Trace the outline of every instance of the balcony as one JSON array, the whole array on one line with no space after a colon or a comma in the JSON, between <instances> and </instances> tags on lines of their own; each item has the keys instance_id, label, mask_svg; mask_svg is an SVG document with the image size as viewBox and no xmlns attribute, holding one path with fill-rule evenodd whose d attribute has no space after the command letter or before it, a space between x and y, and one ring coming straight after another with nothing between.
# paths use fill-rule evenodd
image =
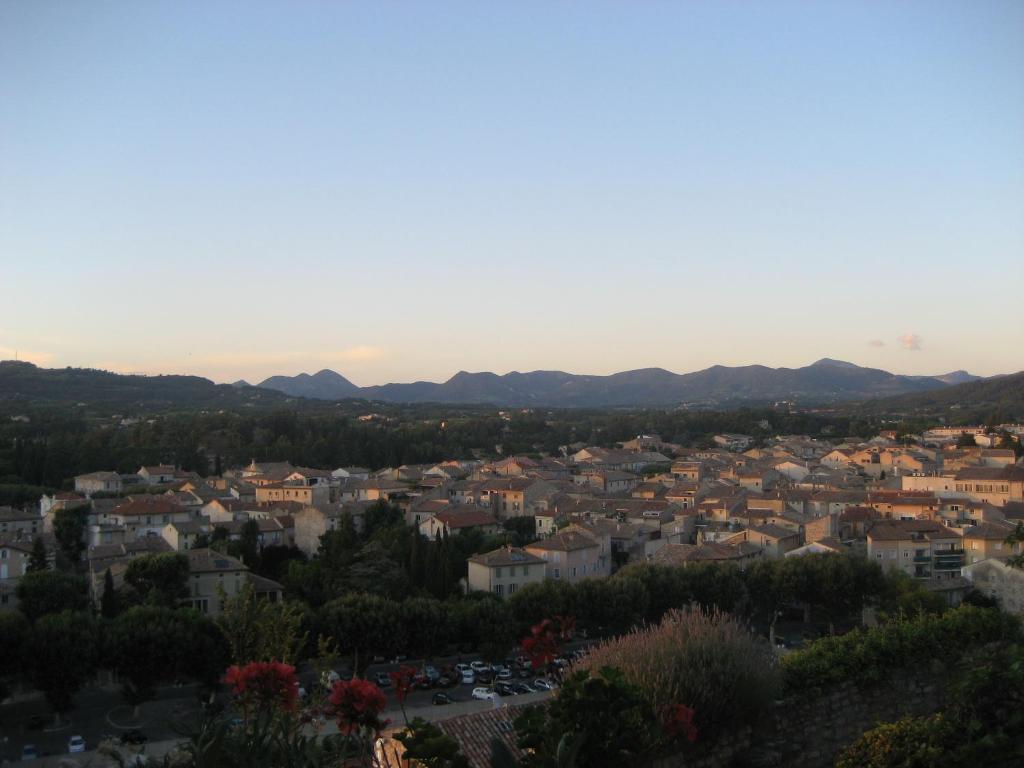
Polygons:
<instances>
[{"instance_id":1,"label":"balcony","mask_svg":"<svg viewBox=\"0 0 1024 768\"><path fill-rule=\"evenodd\" d=\"M930 564L932 560L931 555L915 555L912 561L916 564Z\"/></svg>"}]
</instances>

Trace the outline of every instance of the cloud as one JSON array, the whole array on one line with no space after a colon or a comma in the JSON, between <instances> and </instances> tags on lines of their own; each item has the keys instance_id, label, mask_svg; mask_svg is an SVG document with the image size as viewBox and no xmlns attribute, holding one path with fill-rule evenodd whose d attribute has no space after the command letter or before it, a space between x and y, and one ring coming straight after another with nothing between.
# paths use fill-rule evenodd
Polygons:
<instances>
[{"instance_id":1,"label":"cloud","mask_svg":"<svg viewBox=\"0 0 1024 768\"><path fill-rule=\"evenodd\" d=\"M922 350L923 340L918 334L905 334L897 338L902 348L909 351L918 351Z\"/></svg>"},{"instance_id":2,"label":"cloud","mask_svg":"<svg viewBox=\"0 0 1024 768\"><path fill-rule=\"evenodd\" d=\"M879 339L873 339L868 342L868 346L879 348L885 346L885 342Z\"/></svg>"}]
</instances>

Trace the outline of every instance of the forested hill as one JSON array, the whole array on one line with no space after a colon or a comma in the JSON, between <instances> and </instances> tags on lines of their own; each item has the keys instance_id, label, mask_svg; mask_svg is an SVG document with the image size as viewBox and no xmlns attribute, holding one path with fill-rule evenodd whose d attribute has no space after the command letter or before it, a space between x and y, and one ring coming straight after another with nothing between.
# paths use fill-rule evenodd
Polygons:
<instances>
[{"instance_id":1,"label":"forested hill","mask_svg":"<svg viewBox=\"0 0 1024 768\"><path fill-rule=\"evenodd\" d=\"M30 363L10 360L0 362L0 404L23 407L85 404L89 406L128 410L143 409L156 411L209 408L230 408L283 405L293 399L277 391L251 387L237 387L230 385L218 385L205 378L179 375L151 376L118 374L100 370L76 368L51 369L41 368Z\"/></svg>"},{"instance_id":2,"label":"forested hill","mask_svg":"<svg viewBox=\"0 0 1024 768\"><path fill-rule=\"evenodd\" d=\"M942 389L871 400L848 406L848 411L866 414L903 414L919 416L933 416L956 417L956 421L987 421L992 418L998 421L1024 421L1024 371L946 387Z\"/></svg>"}]
</instances>

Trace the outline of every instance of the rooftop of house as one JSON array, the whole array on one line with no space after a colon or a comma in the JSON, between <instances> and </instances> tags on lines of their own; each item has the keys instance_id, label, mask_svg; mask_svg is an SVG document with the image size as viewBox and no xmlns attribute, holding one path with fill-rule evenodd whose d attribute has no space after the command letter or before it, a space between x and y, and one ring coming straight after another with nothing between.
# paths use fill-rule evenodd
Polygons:
<instances>
[{"instance_id":1,"label":"rooftop of house","mask_svg":"<svg viewBox=\"0 0 1024 768\"><path fill-rule=\"evenodd\" d=\"M494 567L527 564L544 564L543 560L521 548L508 546L485 553L477 554L470 557L468 561L489 567Z\"/></svg>"},{"instance_id":2,"label":"rooftop of house","mask_svg":"<svg viewBox=\"0 0 1024 768\"><path fill-rule=\"evenodd\" d=\"M563 530L547 538L526 545L526 550L538 550L568 552L599 547L598 542L590 536L578 531L568 530Z\"/></svg>"},{"instance_id":3,"label":"rooftop of house","mask_svg":"<svg viewBox=\"0 0 1024 768\"><path fill-rule=\"evenodd\" d=\"M869 529L867 535L869 540L876 541L904 541L920 539L933 540L960 539L960 535L955 531L937 522L926 520L880 520Z\"/></svg>"},{"instance_id":4,"label":"rooftop of house","mask_svg":"<svg viewBox=\"0 0 1024 768\"><path fill-rule=\"evenodd\" d=\"M248 571L248 569L240 560L208 548L189 549L185 553L188 559L191 573Z\"/></svg>"}]
</instances>

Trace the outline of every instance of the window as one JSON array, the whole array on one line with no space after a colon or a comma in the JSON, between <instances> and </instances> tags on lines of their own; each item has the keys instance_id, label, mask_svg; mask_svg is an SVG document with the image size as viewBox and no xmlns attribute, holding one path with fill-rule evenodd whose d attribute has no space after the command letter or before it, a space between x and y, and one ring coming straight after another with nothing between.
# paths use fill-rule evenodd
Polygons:
<instances>
[{"instance_id":1,"label":"window","mask_svg":"<svg viewBox=\"0 0 1024 768\"><path fill-rule=\"evenodd\" d=\"M577 569L578 568L574 567L572 569L572 576L575 577L577 576Z\"/></svg>"},{"instance_id":2,"label":"window","mask_svg":"<svg viewBox=\"0 0 1024 768\"><path fill-rule=\"evenodd\" d=\"M509 593L510 595L515 592L516 588L516 584L513 583L509 585Z\"/></svg>"},{"instance_id":3,"label":"window","mask_svg":"<svg viewBox=\"0 0 1024 768\"><path fill-rule=\"evenodd\" d=\"M516 575L516 570L515 566L510 566L509 571L509 576L511 577L515 577Z\"/></svg>"},{"instance_id":4,"label":"window","mask_svg":"<svg viewBox=\"0 0 1024 768\"><path fill-rule=\"evenodd\" d=\"M560 578L560 569L556 568L554 569L553 570L553 576L556 580Z\"/></svg>"},{"instance_id":5,"label":"window","mask_svg":"<svg viewBox=\"0 0 1024 768\"><path fill-rule=\"evenodd\" d=\"M497 567L496 566L494 576L495 574L495 578L501 578L503 574L502 568L501 567Z\"/></svg>"},{"instance_id":6,"label":"window","mask_svg":"<svg viewBox=\"0 0 1024 768\"><path fill-rule=\"evenodd\" d=\"M499 584L494 587L494 593L501 598L504 594L504 585Z\"/></svg>"}]
</instances>

